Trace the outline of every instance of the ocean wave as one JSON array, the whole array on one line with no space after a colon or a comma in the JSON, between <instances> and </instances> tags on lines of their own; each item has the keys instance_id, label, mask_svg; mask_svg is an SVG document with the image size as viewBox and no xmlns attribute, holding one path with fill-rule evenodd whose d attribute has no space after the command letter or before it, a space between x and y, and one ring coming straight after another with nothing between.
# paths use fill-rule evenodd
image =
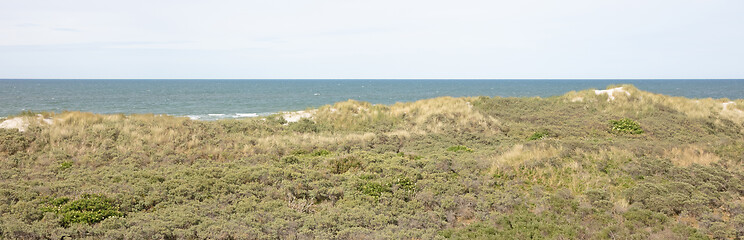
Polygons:
<instances>
[{"instance_id":1,"label":"ocean wave","mask_svg":"<svg viewBox=\"0 0 744 240\"><path fill-rule=\"evenodd\" d=\"M260 116L256 113L236 113L236 116L241 117L257 117Z\"/></svg>"}]
</instances>

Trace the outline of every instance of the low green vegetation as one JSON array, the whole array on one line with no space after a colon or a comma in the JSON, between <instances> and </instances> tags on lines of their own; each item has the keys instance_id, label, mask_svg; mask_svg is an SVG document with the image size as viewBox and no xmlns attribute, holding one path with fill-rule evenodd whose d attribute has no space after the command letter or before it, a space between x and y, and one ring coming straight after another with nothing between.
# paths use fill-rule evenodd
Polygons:
<instances>
[{"instance_id":1,"label":"low green vegetation","mask_svg":"<svg viewBox=\"0 0 744 240\"><path fill-rule=\"evenodd\" d=\"M538 140L548 137L550 133L548 130L543 130L545 129L541 130L540 130L533 133L533 134L527 139L531 141Z\"/></svg>"},{"instance_id":2,"label":"low green vegetation","mask_svg":"<svg viewBox=\"0 0 744 240\"><path fill-rule=\"evenodd\" d=\"M49 201L48 206L42 208L42 212L52 212L59 216L61 225L67 227L74 223L79 223L92 224L100 222L105 219L111 217L118 217L123 215L113 204L113 200L101 195L83 194L79 199L72 201L69 198L65 197L56 198Z\"/></svg>"},{"instance_id":3,"label":"low green vegetation","mask_svg":"<svg viewBox=\"0 0 744 240\"><path fill-rule=\"evenodd\" d=\"M439 98L385 106L353 101L342 102L317 109L313 118L289 123L280 116L216 121L194 121L184 118L149 115L101 115L77 112L43 113L54 120L54 125L31 123L25 132L0 128L0 239L303 239L734 239L744 237L744 112L720 107L725 100L676 98L640 91L630 86L623 86L631 94L611 101L588 90L547 98Z\"/></svg>"},{"instance_id":4,"label":"low green vegetation","mask_svg":"<svg viewBox=\"0 0 744 240\"><path fill-rule=\"evenodd\" d=\"M633 134L641 134L644 132L641 127L639 123L631 119L627 118L622 118L624 119L610 121L611 127L611 131L618 133Z\"/></svg>"},{"instance_id":5,"label":"low green vegetation","mask_svg":"<svg viewBox=\"0 0 744 240\"><path fill-rule=\"evenodd\" d=\"M447 147L447 151L453 152L457 152L461 151L466 152L470 152L474 151L472 149L465 146L459 145L455 146L452 146L448 148Z\"/></svg>"}]
</instances>

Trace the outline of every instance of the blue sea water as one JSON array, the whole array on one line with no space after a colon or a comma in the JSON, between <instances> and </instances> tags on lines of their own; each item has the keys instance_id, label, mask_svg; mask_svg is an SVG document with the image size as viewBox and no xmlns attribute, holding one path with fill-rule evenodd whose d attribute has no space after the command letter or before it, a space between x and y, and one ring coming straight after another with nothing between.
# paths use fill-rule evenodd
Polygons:
<instances>
[{"instance_id":1,"label":"blue sea water","mask_svg":"<svg viewBox=\"0 0 744 240\"><path fill-rule=\"evenodd\" d=\"M380 104L390 104L444 96L493 96L512 97L535 96L546 97L563 94L572 90L603 89L612 84L632 84L641 90L675 96L682 96L690 98L720 98L739 99L744 98L744 80L50 80L23 80L5 79L0 81L0 117L16 114L26 111L81 111L99 113L148 113L165 114L207 120L267 115L276 112L302 110L351 99Z\"/></svg>"}]
</instances>

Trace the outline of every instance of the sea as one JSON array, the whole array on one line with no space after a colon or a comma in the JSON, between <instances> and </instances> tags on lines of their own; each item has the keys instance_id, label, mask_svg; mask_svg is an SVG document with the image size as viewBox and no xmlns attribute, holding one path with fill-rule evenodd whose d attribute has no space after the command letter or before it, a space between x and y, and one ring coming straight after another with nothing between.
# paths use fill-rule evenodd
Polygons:
<instances>
[{"instance_id":1,"label":"sea","mask_svg":"<svg viewBox=\"0 0 744 240\"><path fill-rule=\"evenodd\" d=\"M632 84L641 90L668 95L692 98L717 98L744 99L744 79L710 80L541 80L350 80L171 80L116 80L0 79L0 117L14 115L25 111L44 112L80 111L106 114L121 113L125 114L148 113L183 116L199 120L211 120L263 116L279 112L304 110L351 99L378 104L391 104L445 96L460 97L464 96L543 97L561 95L569 91L591 89L603 89L616 84Z\"/></svg>"}]
</instances>

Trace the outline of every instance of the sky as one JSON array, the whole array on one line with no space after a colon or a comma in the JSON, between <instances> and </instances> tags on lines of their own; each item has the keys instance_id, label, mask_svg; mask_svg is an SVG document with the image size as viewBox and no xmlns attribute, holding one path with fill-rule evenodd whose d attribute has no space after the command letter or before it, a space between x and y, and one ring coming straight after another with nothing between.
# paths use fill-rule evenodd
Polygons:
<instances>
[{"instance_id":1,"label":"sky","mask_svg":"<svg viewBox=\"0 0 744 240\"><path fill-rule=\"evenodd\" d=\"M97 0L0 0L0 78L82 78L297 79L397 79L416 78L439 79L587 79L610 78L615 79L744 78L744 0L486 0L395 0L242 0L238 1L150 0L105 1Z\"/></svg>"}]
</instances>

